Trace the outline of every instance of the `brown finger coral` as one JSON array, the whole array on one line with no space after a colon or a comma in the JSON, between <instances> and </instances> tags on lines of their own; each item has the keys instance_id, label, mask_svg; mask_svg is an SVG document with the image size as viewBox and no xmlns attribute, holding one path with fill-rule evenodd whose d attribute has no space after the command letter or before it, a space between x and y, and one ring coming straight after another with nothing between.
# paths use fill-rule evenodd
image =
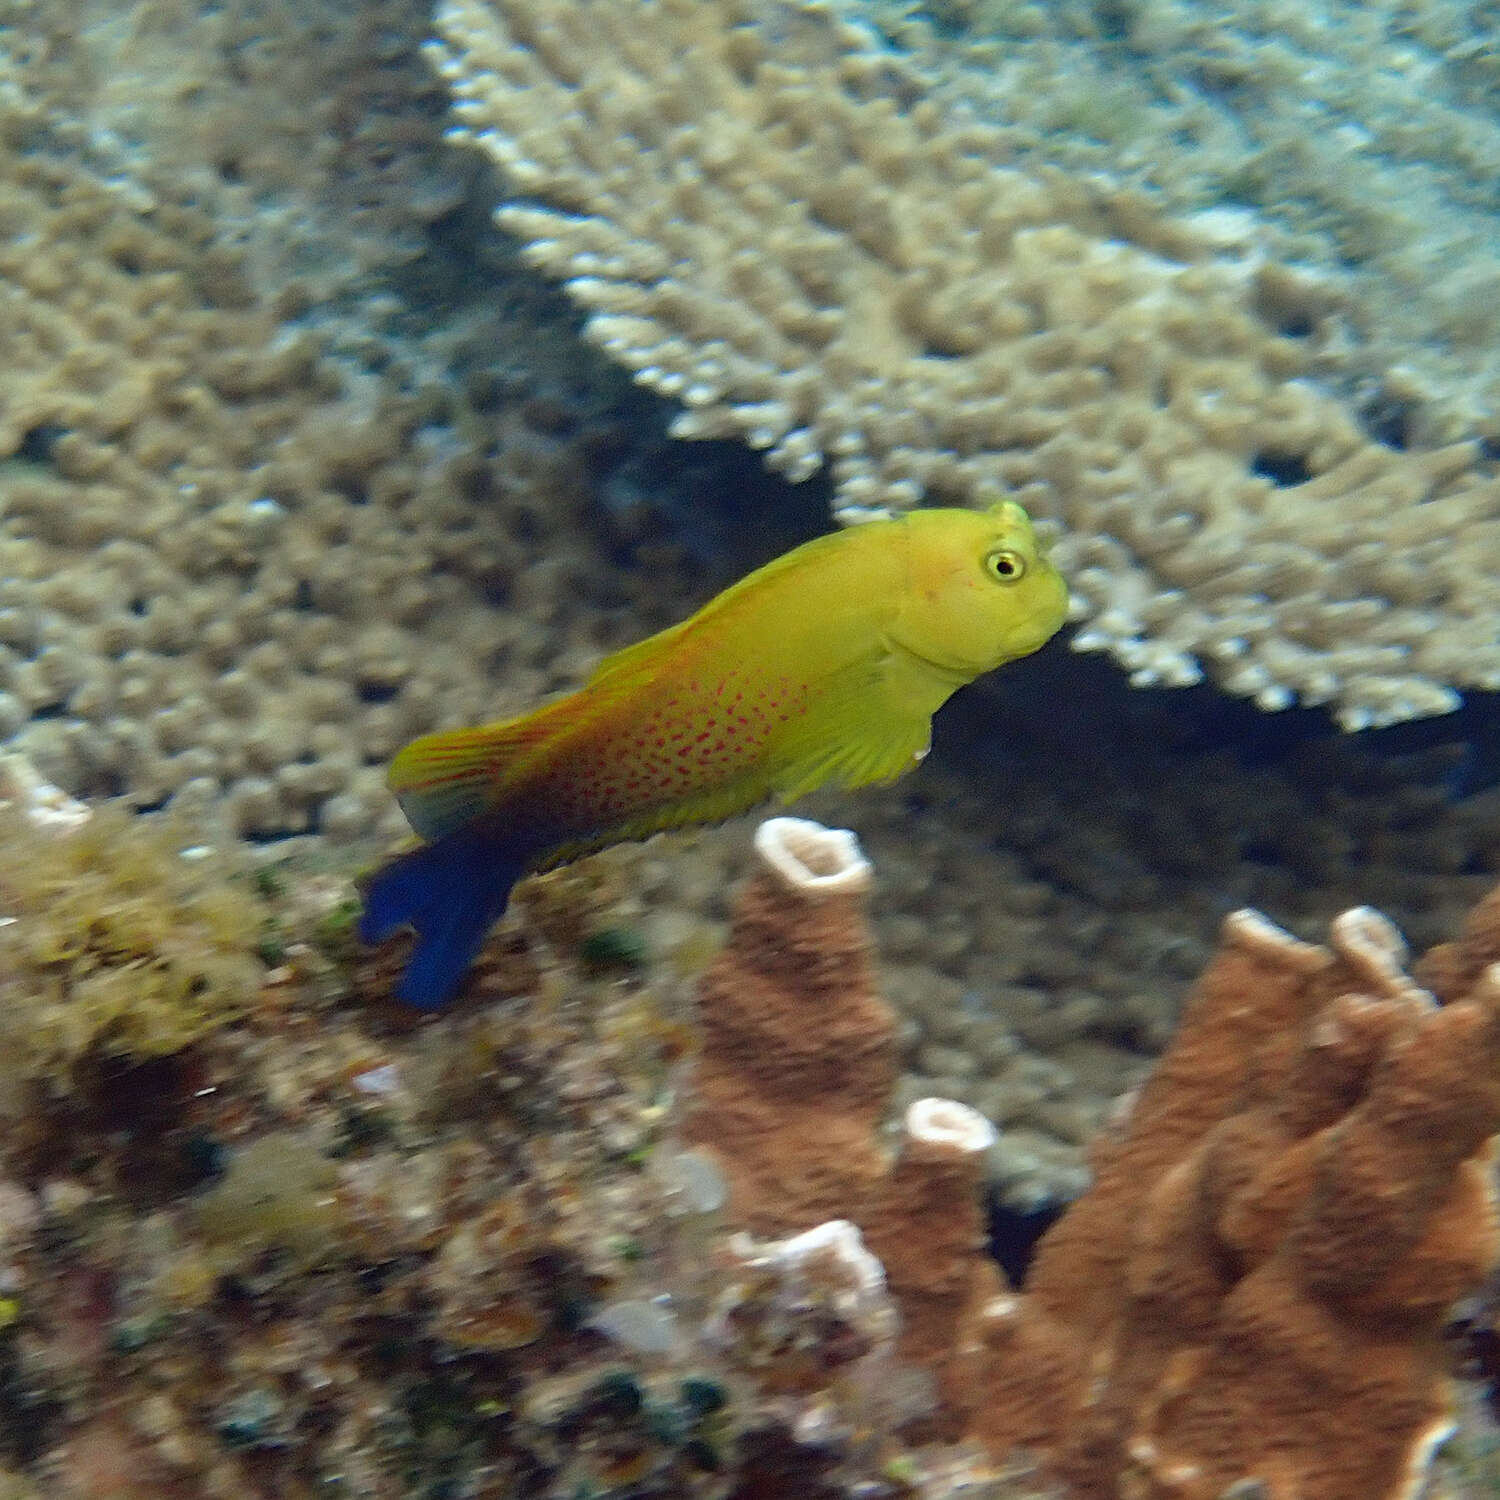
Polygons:
<instances>
[{"instance_id":1,"label":"brown finger coral","mask_svg":"<svg viewBox=\"0 0 1500 1500\"><path fill-rule=\"evenodd\" d=\"M1498 1250L1493 1141L1500 1124L1500 969L1486 969L1463 997L1441 1006L1403 974L1400 936L1375 912L1357 908L1336 921L1328 949L1298 942L1250 911L1233 915L1171 1048L1137 1098L1123 1132L1098 1147L1095 1185L1043 1241L1023 1296L996 1298L970 1327L971 1432L999 1452L1025 1445L1079 1494L1209 1500L1240 1480L1258 1480L1273 1499L1352 1500L1410 1494L1450 1421L1440 1335L1448 1307L1494 1266Z\"/></svg>"},{"instance_id":2,"label":"brown finger coral","mask_svg":"<svg viewBox=\"0 0 1500 1500\"><path fill-rule=\"evenodd\" d=\"M801 1232L835 1219L852 1220L884 1267L886 1284L902 1312L902 1355L943 1379L951 1360L959 1319L999 1286L986 1257L980 1206L980 1163L995 1134L983 1116L952 1100L922 1099L907 1108L899 1149L891 1153L880 1135L896 1081L895 1018L876 991L871 937L865 914L872 872L852 833L782 816L760 824L755 840L757 867L738 898L729 943L703 977L698 995L702 1045L695 1072L686 1135L713 1153L729 1180L729 1218L762 1237Z\"/></svg>"},{"instance_id":3,"label":"brown finger coral","mask_svg":"<svg viewBox=\"0 0 1500 1500\"><path fill-rule=\"evenodd\" d=\"M923 71L832 5L753 0L445 0L436 13L446 43L437 52L465 134L501 166L509 195L498 218L588 313L587 334L645 384L681 403L680 437L741 437L793 480L829 466L844 510L909 506L925 498L980 502L1008 490L1066 527L1059 554L1074 587L1082 648L1108 649L1140 682L1193 682L1205 671L1265 708L1328 701L1350 728L1448 710L1459 687L1496 687L1500 485L1478 444L1395 448L1373 439L1340 396L1319 387L1314 327L1325 312L1286 266L1259 262L1251 237L1229 245L1092 176L1017 164L956 88L933 93Z\"/></svg>"},{"instance_id":4,"label":"brown finger coral","mask_svg":"<svg viewBox=\"0 0 1500 1500\"><path fill-rule=\"evenodd\" d=\"M761 825L757 867L737 903L730 939L699 991L703 1045L686 1130L724 1165L731 1218L763 1234L788 1233L836 1216L857 1224L903 1320L899 1355L933 1374L939 1401L924 1432L978 1439L998 1460L1024 1450L1084 1500L1215 1500L1243 1480L1259 1483L1271 1500L1383 1500L1410 1495L1451 1422L1443 1328L1450 1308L1500 1260L1494 1163L1500 1120L1500 963L1494 962L1496 899L1481 904L1459 942L1437 950L1419 971L1440 983L1442 1002L1406 975L1401 936L1375 911L1357 907L1334 922L1328 948L1298 941L1248 909L1233 914L1171 1045L1117 1127L1095 1145L1093 1186L1044 1239L1022 1293L1005 1293L984 1252L979 1163L994 1134L980 1116L947 1100L920 1100L907 1110L900 1150L888 1153L879 1132L893 1079L891 1019L875 991L863 906L872 873L851 836L790 818Z\"/></svg>"},{"instance_id":5,"label":"brown finger coral","mask_svg":"<svg viewBox=\"0 0 1500 1500\"><path fill-rule=\"evenodd\" d=\"M686 1129L691 1139L714 1150L732 1174L732 1207L735 1220L763 1238L847 1215L850 1205L866 1198L886 1167L875 1136L895 1081L894 1017L877 992L865 909L872 873L852 834L792 817L763 821L755 835L757 869L738 898L731 941L700 982L699 1012L705 1036L693 1079L693 1101Z\"/></svg>"}]
</instances>

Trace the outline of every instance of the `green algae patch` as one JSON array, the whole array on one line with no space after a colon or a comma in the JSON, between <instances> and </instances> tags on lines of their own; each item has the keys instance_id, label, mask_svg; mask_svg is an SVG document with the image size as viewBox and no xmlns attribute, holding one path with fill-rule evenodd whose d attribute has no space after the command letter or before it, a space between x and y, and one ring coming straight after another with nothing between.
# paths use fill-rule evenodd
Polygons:
<instances>
[{"instance_id":1,"label":"green algae patch","mask_svg":"<svg viewBox=\"0 0 1500 1500\"><path fill-rule=\"evenodd\" d=\"M0 1039L8 1057L5 1082L64 1082L85 1055L102 1054L138 1061L175 1054L247 1009L265 973L259 954L265 931L265 908L250 879L241 879L222 855L198 844L177 820L137 815L119 806L101 806L75 828L38 828L18 810L0 806Z\"/></svg>"},{"instance_id":2,"label":"green algae patch","mask_svg":"<svg viewBox=\"0 0 1500 1500\"><path fill-rule=\"evenodd\" d=\"M277 1131L250 1142L234 1151L223 1179L194 1203L194 1220L199 1233L209 1245L221 1270L241 1269L262 1252L276 1249L288 1255L292 1269L304 1270L336 1259L348 1222L337 1194L338 1169L308 1137L291 1131Z\"/></svg>"},{"instance_id":3,"label":"green algae patch","mask_svg":"<svg viewBox=\"0 0 1500 1500\"><path fill-rule=\"evenodd\" d=\"M579 957L589 971L595 973L642 970L647 966L649 954L643 935L634 928L622 926L610 926L596 930L583 939L578 950Z\"/></svg>"}]
</instances>

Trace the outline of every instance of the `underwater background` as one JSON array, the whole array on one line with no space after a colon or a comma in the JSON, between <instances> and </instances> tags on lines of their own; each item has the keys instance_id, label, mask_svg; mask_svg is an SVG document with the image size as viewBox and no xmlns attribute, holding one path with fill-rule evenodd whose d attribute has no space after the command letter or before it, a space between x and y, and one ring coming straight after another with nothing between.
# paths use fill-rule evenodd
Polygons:
<instances>
[{"instance_id":1,"label":"underwater background","mask_svg":"<svg viewBox=\"0 0 1500 1500\"><path fill-rule=\"evenodd\" d=\"M1500 9L1480 4L948 0L222 0L0 0L0 1032L0 1497L984 1497L1019 1494L1357 1496L1494 1489L1496 1010L1485 976L1500 853ZM854 832L874 871L813 912L752 847L756 817L613 849L523 885L458 1003L431 1017L391 1000L404 949L357 943L360 882L407 834L385 767L413 735L518 714L839 517L1016 495L1047 529L1075 602L1061 637L962 692L938 717L931 756L895 786L807 797L796 814ZM1227 1034L1180 1023L1189 994L1225 1009ZM1035 1237L1080 1197L1019 1297ZM858 865L815 841L796 857Z\"/></svg>"}]
</instances>

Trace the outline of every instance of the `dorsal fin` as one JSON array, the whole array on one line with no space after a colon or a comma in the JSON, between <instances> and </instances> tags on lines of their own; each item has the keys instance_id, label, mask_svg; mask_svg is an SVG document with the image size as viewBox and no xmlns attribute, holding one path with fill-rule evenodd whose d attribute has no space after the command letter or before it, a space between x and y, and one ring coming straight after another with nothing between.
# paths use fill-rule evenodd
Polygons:
<instances>
[{"instance_id":1,"label":"dorsal fin","mask_svg":"<svg viewBox=\"0 0 1500 1500\"><path fill-rule=\"evenodd\" d=\"M847 545L847 532L832 532L815 538L774 559L746 576L716 596L688 619L613 653L602 660L588 677L585 687L591 689L607 681L654 665L661 656L674 648L689 629L696 630L736 607L750 593L760 591L764 585L816 563L832 548Z\"/></svg>"}]
</instances>

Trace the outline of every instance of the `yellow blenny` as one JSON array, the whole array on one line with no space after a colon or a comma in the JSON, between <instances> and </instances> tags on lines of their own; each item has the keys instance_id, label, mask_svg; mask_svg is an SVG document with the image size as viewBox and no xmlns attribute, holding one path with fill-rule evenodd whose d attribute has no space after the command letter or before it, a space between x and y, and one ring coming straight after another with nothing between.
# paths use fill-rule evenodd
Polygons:
<instances>
[{"instance_id":1,"label":"yellow blenny","mask_svg":"<svg viewBox=\"0 0 1500 1500\"><path fill-rule=\"evenodd\" d=\"M1005 501L986 512L932 508L867 523L811 541L752 573L687 620L606 659L580 690L522 716L491 725L423 736L398 753L388 778L414 830L428 842L378 871L368 893L360 935L377 942L409 923L420 939L397 992L414 1005L437 1006L451 996L520 875L557 866L590 850L675 827L721 820L772 796L787 802L829 782L849 787L893 780L918 763L928 746L931 716L959 686L1044 644L1065 619L1067 593L1021 506Z\"/></svg>"}]
</instances>

